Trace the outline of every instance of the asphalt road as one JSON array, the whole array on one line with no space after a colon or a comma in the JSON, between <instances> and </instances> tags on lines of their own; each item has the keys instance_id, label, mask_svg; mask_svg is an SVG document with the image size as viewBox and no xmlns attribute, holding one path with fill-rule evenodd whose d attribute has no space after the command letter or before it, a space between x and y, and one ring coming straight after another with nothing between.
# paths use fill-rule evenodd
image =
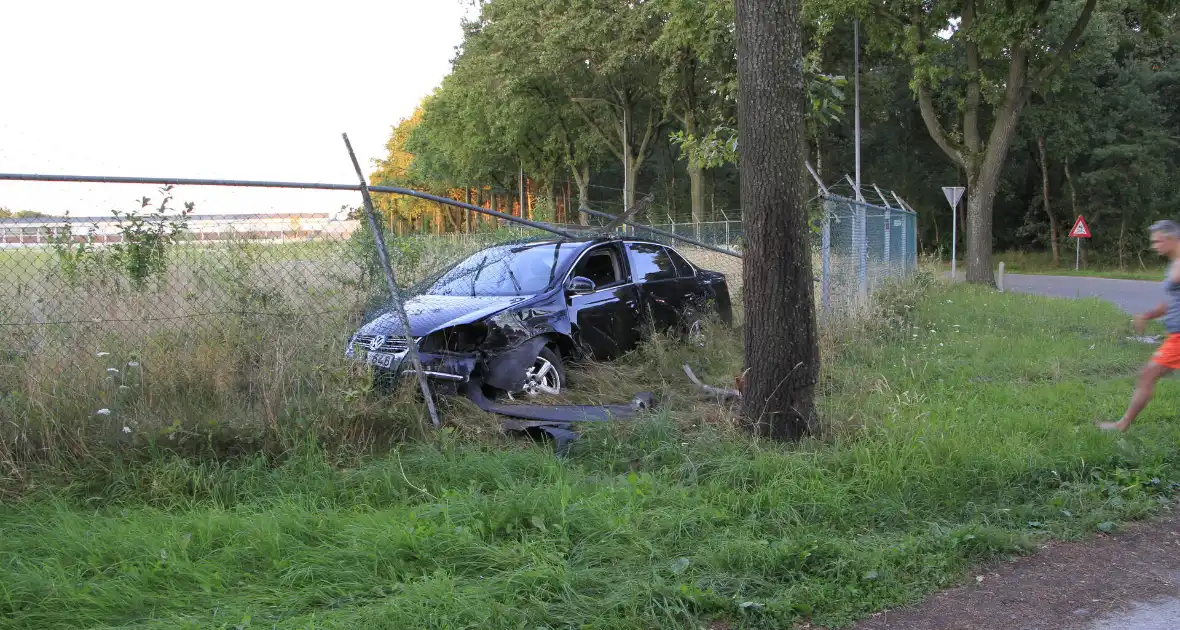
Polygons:
<instances>
[{"instance_id":1,"label":"asphalt road","mask_svg":"<svg viewBox=\"0 0 1180 630\"><path fill-rule=\"evenodd\" d=\"M1165 298L1162 286L1162 277L1160 282L1067 276L1053 276L1005 274L1004 283L1006 291L1064 298L1077 298L1094 297L1108 300L1129 313L1134 314L1146 311L1159 304ZM959 280L964 279L965 274L959 273Z\"/></svg>"}]
</instances>

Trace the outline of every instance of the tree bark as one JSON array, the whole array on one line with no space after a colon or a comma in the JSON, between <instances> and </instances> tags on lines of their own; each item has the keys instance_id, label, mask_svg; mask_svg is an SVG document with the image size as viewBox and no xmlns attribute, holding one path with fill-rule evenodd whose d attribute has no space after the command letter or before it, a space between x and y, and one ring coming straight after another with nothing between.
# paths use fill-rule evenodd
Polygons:
<instances>
[{"instance_id":1,"label":"tree bark","mask_svg":"<svg viewBox=\"0 0 1180 630\"><path fill-rule=\"evenodd\" d=\"M1118 251L1119 269L1121 270L1125 269L1126 248L1127 216L1125 205L1121 214L1121 215Z\"/></svg>"},{"instance_id":2,"label":"tree bark","mask_svg":"<svg viewBox=\"0 0 1180 630\"><path fill-rule=\"evenodd\" d=\"M760 434L777 439L798 439L812 430L815 418L815 386L818 381L820 363L813 295L813 281L802 163L806 149L804 116L805 94L799 0L736 0L736 25L739 95L740 185L744 225L743 290L746 318L744 329L746 373L742 413Z\"/></svg>"},{"instance_id":3,"label":"tree bark","mask_svg":"<svg viewBox=\"0 0 1180 630\"><path fill-rule=\"evenodd\" d=\"M469 209L464 209L465 224L464 229L465 234L471 232L472 215L471 217L472 211ZM472 187L466 187L465 192L466 204L470 206L472 203Z\"/></svg>"},{"instance_id":4,"label":"tree bark","mask_svg":"<svg viewBox=\"0 0 1180 630\"><path fill-rule=\"evenodd\" d=\"M1049 194L1049 175L1044 136L1038 136L1037 143L1042 181L1042 203L1050 224L1051 247L1053 264L1056 268L1060 263L1059 238L1059 225L1056 217L1051 208Z\"/></svg>"},{"instance_id":5,"label":"tree bark","mask_svg":"<svg viewBox=\"0 0 1180 630\"><path fill-rule=\"evenodd\" d=\"M704 203L705 191L705 182L704 169L690 163L687 168L690 183L691 199L691 214L693 223L700 223L705 221Z\"/></svg>"},{"instance_id":6,"label":"tree bark","mask_svg":"<svg viewBox=\"0 0 1180 630\"><path fill-rule=\"evenodd\" d=\"M1076 192L1072 178L1068 161L1066 161L1064 165L1064 171L1065 177L1069 191L1071 203L1071 209L1075 217L1078 216L1078 212Z\"/></svg>"},{"instance_id":7,"label":"tree bark","mask_svg":"<svg viewBox=\"0 0 1180 630\"><path fill-rule=\"evenodd\" d=\"M1028 49L1021 46L1013 48L1009 65L1009 74L1003 103L995 113L993 126L981 158L971 157L968 164L968 256L967 282L975 284L994 285L994 272L992 266L992 212L1002 170L1011 141L1015 134L1019 115L1027 97L1025 89L1028 66Z\"/></svg>"},{"instance_id":8,"label":"tree bark","mask_svg":"<svg viewBox=\"0 0 1180 630\"><path fill-rule=\"evenodd\" d=\"M687 155L686 164L686 169L690 182L691 215L693 223L700 223L705 220L704 205L705 188L704 169L696 161L696 152L691 152ZM681 120L686 134L690 137L697 138L698 130L694 112L690 109L684 113Z\"/></svg>"},{"instance_id":9,"label":"tree bark","mask_svg":"<svg viewBox=\"0 0 1180 630\"><path fill-rule=\"evenodd\" d=\"M574 182L578 189L578 223L583 226L590 226L590 217L587 213L580 211L589 208L588 195L589 197L590 173L589 163L583 163L579 168L571 167L571 171L574 178Z\"/></svg>"}]
</instances>

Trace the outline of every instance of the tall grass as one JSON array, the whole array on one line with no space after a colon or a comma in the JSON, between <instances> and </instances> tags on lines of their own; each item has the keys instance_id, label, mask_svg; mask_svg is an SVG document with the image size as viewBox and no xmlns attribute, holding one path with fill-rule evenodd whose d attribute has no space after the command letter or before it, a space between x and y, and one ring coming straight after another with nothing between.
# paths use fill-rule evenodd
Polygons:
<instances>
[{"instance_id":1,"label":"tall grass","mask_svg":"<svg viewBox=\"0 0 1180 630\"><path fill-rule=\"evenodd\" d=\"M711 328L703 347L659 340L608 366L575 368L570 377L576 390L613 397L647 389L661 396L659 411L634 421L589 427L566 459L555 458L549 449L496 434L494 422L461 402L448 409L449 427L381 458L326 447L312 438L292 441L282 452L203 460L167 454L82 469L42 469L23 496L0 506L0 621L5 627L154 627L407 628L499 627L696 628L717 621L740 627L783 627L801 618L834 627L884 607L900 605L966 576L971 563L1034 549L1049 536L1075 538L1160 509L1180 479L1180 428L1167 418L1180 393L1166 382L1130 435L1098 433L1091 422L1119 415L1130 391L1134 370L1151 348L1128 340L1124 315L1096 300L1058 301L928 281L880 292L873 314L827 334L820 397L823 432L799 445L758 442L736 427L731 411L687 388L680 364L690 363L707 382L726 382L740 369L740 348L731 332Z\"/></svg>"},{"instance_id":2,"label":"tall grass","mask_svg":"<svg viewBox=\"0 0 1180 630\"><path fill-rule=\"evenodd\" d=\"M343 356L348 337L389 298L370 248L361 235L351 241L262 244L244 238L226 243L174 245L167 271L138 291L97 253L75 269L62 266L50 249L12 250L0 259L0 491L26 483L29 465L104 460L114 452L153 443L193 454L282 450L295 435L311 432L330 444L350 442L362 446L385 432L388 439L417 429L416 410L366 403L367 376ZM388 252L403 286L408 286L502 235L463 239L399 238Z\"/></svg>"}]
</instances>

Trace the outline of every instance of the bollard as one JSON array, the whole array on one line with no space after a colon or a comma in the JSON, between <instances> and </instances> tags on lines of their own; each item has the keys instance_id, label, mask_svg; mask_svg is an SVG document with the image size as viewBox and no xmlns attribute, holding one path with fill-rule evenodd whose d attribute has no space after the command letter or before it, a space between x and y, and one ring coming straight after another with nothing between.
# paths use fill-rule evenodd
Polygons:
<instances>
[{"instance_id":1,"label":"bollard","mask_svg":"<svg viewBox=\"0 0 1180 630\"><path fill-rule=\"evenodd\" d=\"M998 272L998 288L1001 293L1005 292L1004 291L1004 278L1005 266L1004 262L1000 262Z\"/></svg>"}]
</instances>

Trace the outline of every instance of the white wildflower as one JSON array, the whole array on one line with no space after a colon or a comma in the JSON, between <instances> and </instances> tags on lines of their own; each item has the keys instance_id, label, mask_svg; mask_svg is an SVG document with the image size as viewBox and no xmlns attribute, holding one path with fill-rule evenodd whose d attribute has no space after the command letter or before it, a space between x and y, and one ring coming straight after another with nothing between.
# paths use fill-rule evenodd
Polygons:
<instances>
[{"instance_id":1,"label":"white wildflower","mask_svg":"<svg viewBox=\"0 0 1180 630\"><path fill-rule=\"evenodd\" d=\"M107 368L106 372L110 374L118 374L121 372L116 368L111 367L113 368Z\"/></svg>"},{"instance_id":2,"label":"white wildflower","mask_svg":"<svg viewBox=\"0 0 1180 630\"><path fill-rule=\"evenodd\" d=\"M96 415L103 416L109 416L112 412L108 409L104 408L97 411L96 410Z\"/></svg>"},{"instance_id":3,"label":"white wildflower","mask_svg":"<svg viewBox=\"0 0 1180 630\"><path fill-rule=\"evenodd\" d=\"M122 431L123 433L128 434L132 432L131 428L127 426L123 426Z\"/></svg>"},{"instance_id":4,"label":"white wildflower","mask_svg":"<svg viewBox=\"0 0 1180 630\"><path fill-rule=\"evenodd\" d=\"M109 356L110 353L102 351L98 351L96 356L100 358L104 357Z\"/></svg>"},{"instance_id":5,"label":"white wildflower","mask_svg":"<svg viewBox=\"0 0 1180 630\"><path fill-rule=\"evenodd\" d=\"M135 368L139 367L139 363L136 361L131 361L127 363L127 367L131 368Z\"/></svg>"}]
</instances>

